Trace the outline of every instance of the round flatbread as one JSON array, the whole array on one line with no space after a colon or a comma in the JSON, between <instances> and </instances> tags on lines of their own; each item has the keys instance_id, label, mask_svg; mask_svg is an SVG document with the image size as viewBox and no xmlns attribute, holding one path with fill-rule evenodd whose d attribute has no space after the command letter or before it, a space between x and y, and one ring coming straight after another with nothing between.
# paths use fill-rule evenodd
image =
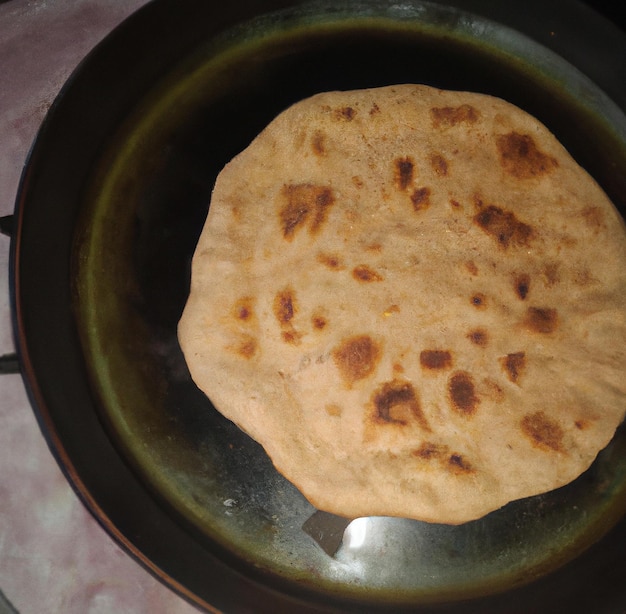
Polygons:
<instances>
[{"instance_id":1,"label":"round flatbread","mask_svg":"<svg viewBox=\"0 0 626 614\"><path fill-rule=\"evenodd\" d=\"M387 515L454 524L475 519L513 500L552 490L580 476L611 439L626 410L626 236L623 221L605 194L541 123L520 109L500 99L476 93L443 91L418 84L322 94L301 101L280 114L218 177L205 226L194 254L190 296L179 326L179 337L192 377L219 410L264 447L277 468L318 508L344 516Z\"/></svg>"}]
</instances>

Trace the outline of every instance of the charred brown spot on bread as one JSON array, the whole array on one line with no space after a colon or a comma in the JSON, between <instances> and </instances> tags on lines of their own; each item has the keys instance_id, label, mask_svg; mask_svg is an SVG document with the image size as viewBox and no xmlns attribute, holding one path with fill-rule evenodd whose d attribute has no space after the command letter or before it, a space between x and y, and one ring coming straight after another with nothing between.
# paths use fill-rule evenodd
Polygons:
<instances>
[{"instance_id":1,"label":"charred brown spot on bread","mask_svg":"<svg viewBox=\"0 0 626 614\"><path fill-rule=\"evenodd\" d=\"M591 421L584 419L579 419L574 422L575 426L578 430L585 430L591 426Z\"/></svg>"},{"instance_id":2,"label":"charred brown spot on bread","mask_svg":"<svg viewBox=\"0 0 626 614\"><path fill-rule=\"evenodd\" d=\"M461 454L454 452L450 454L450 448L446 445L433 443L427 441L422 443L420 447L411 451L411 456L427 461L437 461L438 463L443 464L443 468L457 475L475 472L472 466Z\"/></svg>"},{"instance_id":3,"label":"charred brown spot on bread","mask_svg":"<svg viewBox=\"0 0 626 614\"><path fill-rule=\"evenodd\" d=\"M473 415L475 412L479 403L479 399L476 394L474 382L470 374L464 371L460 371L453 374L450 378L448 384L449 399L452 407L457 413L468 416Z\"/></svg>"},{"instance_id":4,"label":"charred brown spot on bread","mask_svg":"<svg viewBox=\"0 0 626 614\"><path fill-rule=\"evenodd\" d=\"M338 347L334 350L332 355L336 366L342 378L346 383L350 384L370 376L375 370L380 359L381 350L378 344L368 335L359 335L344 339Z\"/></svg>"},{"instance_id":5,"label":"charred brown spot on bread","mask_svg":"<svg viewBox=\"0 0 626 614\"><path fill-rule=\"evenodd\" d=\"M439 459L448 454L448 446L425 441L416 449L411 451L411 455L426 460Z\"/></svg>"},{"instance_id":6,"label":"charred brown spot on bread","mask_svg":"<svg viewBox=\"0 0 626 614\"><path fill-rule=\"evenodd\" d=\"M241 306L238 311L237 315L238 319L242 320L243 321L247 321L252 317L252 313L249 308L245 306Z\"/></svg>"},{"instance_id":7,"label":"charred brown spot on bread","mask_svg":"<svg viewBox=\"0 0 626 614\"><path fill-rule=\"evenodd\" d=\"M525 300L527 296L530 289L530 275L523 273L516 276L514 282L514 288L517 295L521 300Z\"/></svg>"},{"instance_id":8,"label":"charred brown spot on bread","mask_svg":"<svg viewBox=\"0 0 626 614\"><path fill-rule=\"evenodd\" d=\"M315 155L322 156L326 154L325 135L322 131L317 130L313 135L311 142L312 150Z\"/></svg>"},{"instance_id":9,"label":"charred brown spot on bread","mask_svg":"<svg viewBox=\"0 0 626 614\"><path fill-rule=\"evenodd\" d=\"M526 312L526 316L524 322L525 327L533 332L544 334L548 334L554 332L558 327L558 313L556 309L547 307L529 307Z\"/></svg>"},{"instance_id":10,"label":"charred brown spot on bread","mask_svg":"<svg viewBox=\"0 0 626 614\"><path fill-rule=\"evenodd\" d=\"M465 267L469 273L473 276L477 276L479 272L478 268L474 261L470 260L465 262Z\"/></svg>"},{"instance_id":11,"label":"charred brown spot on bread","mask_svg":"<svg viewBox=\"0 0 626 614\"><path fill-rule=\"evenodd\" d=\"M239 322L248 323L252 321L254 317L254 307L255 301L253 297L249 296L244 296L237 300L233 309L233 315Z\"/></svg>"},{"instance_id":12,"label":"charred brown spot on bread","mask_svg":"<svg viewBox=\"0 0 626 614\"><path fill-rule=\"evenodd\" d=\"M341 121L352 121L358 112L351 106L344 106L334 109L334 119Z\"/></svg>"},{"instance_id":13,"label":"charred brown spot on bread","mask_svg":"<svg viewBox=\"0 0 626 614\"><path fill-rule=\"evenodd\" d=\"M449 126L454 126L462 122L469 123L475 123L480 117L479 112L472 106L468 104L464 104L457 107L446 106L448 107L431 108L430 111L434 127Z\"/></svg>"},{"instance_id":14,"label":"charred brown spot on bread","mask_svg":"<svg viewBox=\"0 0 626 614\"><path fill-rule=\"evenodd\" d=\"M257 340L253 337L249 335L243 335L238 343L234 347L235 352L242 357L246 359L250 359L256 354L258 346Z\"/></svg>"},{"instance_id":15,"label":"charred brown spot on bread","mask_svg":"<svg viewBox=\"0 0 626 614\"><path fill-rule=\"evenodd\" d=\"M340 270L344 268L341 258L338 255L329 253L319 253L317 256L317 261L332 270Z\"/></svg>"},{"instance_id":16,"label":"charred brown spot on bread","mask_svg":"<svg viewBox=\"0 0 626 614\"><path fill-rule=\"evenodd\" d=\"M450 351L446 350L422 350L420 353L420 363L423 368L434 370L438 370L450 368L452 365L452 355Z\"/></svg>"},{"instance_id":17,"label":"charred brown spot on bread","mask_svg":"<svg viewBox=\"0 0 626 614\"><path fill-rule=\"evenodd\" d=\"M441 176L446 176L448 173L448 162L442 155L438 154L432 154L429 160L432 168L436 175Z\"/></svg>"},{"instance_id":18,"label":"charred brown spot on bread","mask_svg":"<svg viewBox=\"0 0 626 614\"><path fill-rule=\"evenodd\" d=\"M289 287L282 290L275 295L273 308L275 316L281 326L290 324L297 310L297 306L295 296L293 289Z\"/></svg>"},{"instance_id":19,"label":"charred brown spot on bread","mask_svg":"<svg viewBox=\"0 0 626 614\"><path fill-rule=\"evenodd\" d=\"M333 205L335 200L332 190L328 187L309 184L291 184L283 186L282 193L283 204L279 216L283 237L290 242L297 231L307 225L311 234L317 233L325 222L329 208Z\"/></svg>"},{"instance_id":20,"label":"charred brown spot on bread","mask_svg":"<svg viewBox=\"0 0 626 614\"><path fill-rule=\"evenodd\" d=\"M474 217L474 222L489 235L493 237L502 248L506 249L510 246L527 246L533 235L533 231L532 227L518 220L514 213L506 211L499 207L493 205L489 205L481 209Z\"/></svg>"},{"instance_id":21,"label":"charred brown spot on bread","mask_svg":"<svg viewBox=\"0 0 626 614\"><path fill-rule=\"evenodd\" d=\"M475 472L472 466L464 457L457 453L454 453L449 456L448 461L448 468L452 473L459 474L465 474Z\"/></svg>"},{"instance_id":22,"label":"charred brown spot on bread","mask_svg":"<svg viewBox=\"0 0 626 614\"><path fill-rule=\"evenodd\" d=\"M415 165L413 159L409 156L397 158L394 162L394 171L395 183L398 189L402 191L406 190L413 180Z\"/></svg>"},{"instance_id":23,"label":"charred brown spot on bread","mask_svg":"<svg viewBox=\"0 0 626 614\"><path fill-rule=\"evenodd\" d=\"M294 345L300 345L303 334L292 327L289 327L288 329L281 331L281 337L283 341L289 344Z\"/></svg>"},{"instance_id":24,"label":"charred brown spot on bread","mask_svg":"<svg viewBox=\"0 0 626 614\"><path fill-rule=\"evenodd\" d=\"M312 325L315 330L323 330L327 325L327 320L324 316L320 315L313 315L312 318Z\"/></svg>"},{"instance_id":25,"label":"charred brown spot on bread","mask_svg":"<svg viewBox=\"0 0 626 614\"><path fill-rule=\"evenodd\" d=\"M486 330L481 328L471 330L467 335L467 338L474 344L480 347L486 347L488 343L489 336Z\"/></svg>"},{"instance_id":26,"label":"charred brown spot on bread","mask_svg":"<svg viewBox=\"0 0 626 614\"><path fill-rule=\"evenodd\" d=\"M429 431L430 429L421 409L419 401L411 383L405 380L395 379L390 382L383 383L381 387L374 392L372 399L375 412L374 421L380 424L394 424L405 425L412 421L416 421L422 429Z\"/></svg>"},{"instance_id":27,"label":"charred brown spot on bread","mask_svg":"<svg viewBox=\"0 0 626 614\"><path fill-rule=\"evenodd\" d=\"M559 165L555 158L544 153L538 149L532 137L527 134L520 134L514 131L507 134L499 135L496 139L496 144L502 166L505 172L518 179L527 179L543 175L550 172Z\"/></svg>"},{"instance_id":28,"label":"charred brown spot on bread","mask_svg":"<svg viewBox=\"0 0 626 614\"><path fill-rule=\"evenodd\" d=\"M379 107L376 103L372 103L372 105L369 111L369 115L372 116L378 115L381 112Z\"/></svg>"},{"instance_id":29,"label":"charred brown spot on bread","mask_svg":"<svg viewBox=\"0 0 626 614\"><path fill-rule=\"evenodd\" d=\"M525 368L526 362L525 352L521 351L508 354L500 359L500 363L508 378L512 383L517 383Z\"/></svg>"},{"instance_id":30,"label":"charred brown spot on bread","mask_svg":"<svg viewBox=\"0 0 626 614\"><path fill-rule=\"evenodd\" d=\"M475 307L479 309L484 309L487 305L487 297L482 293L478 292L473 294L470 298L470 303Z\"/></svg>"},{"instance_id":31,"label":"charred brown spot on bread","mask_svg":"<svg viewBox=\"0 0 626 614\"><path fill-rule=\"evenodd\" d=\"M412 193L410 197L413 207L414 211L418 212L425 209L429 206L430 202L430 198L431 192L430 188L426 187L422 187L420 188L416 188Z\"/></svg>"},{"instance_id":32,"label":"charred brown spot on bread","mask_svg":"<svg viewBox=\"0 0 626 614\"><path fill-rule=\"evenodd\" d=\"M283 341L292 345L299 345L303 335L294 328L293 321L298 311L298 307L294 290L290 287L287 287L277 293L274 298L273 307L274 314L281 327L281 337Z\"/></svg>"},{"instance_id":33,"label":"charred brown spot on bread","mask_svg":"<svg viewBox=\"0 0 626 614\"><path fill-rule=\"evenodd\" d=\"M376 271L365 264L361 264L353 268L352 273L353 278L360 282L366 283L373 282L379 282L383 280L383 276Z\"/></svg>"},{"instance_id":34,"label":"charred brown spot on bread","mask_svg":"<svg viewBox=\"0 0 626 614\"><path fill-rule=\"evenodd\" d=\"M564 433L562 428L558 423L551 419L542 411L537 412L524 416L520 424L522 432L531 442L536 447L545 450L562 451L562 441Z\"/></svg>"}]
</instances>

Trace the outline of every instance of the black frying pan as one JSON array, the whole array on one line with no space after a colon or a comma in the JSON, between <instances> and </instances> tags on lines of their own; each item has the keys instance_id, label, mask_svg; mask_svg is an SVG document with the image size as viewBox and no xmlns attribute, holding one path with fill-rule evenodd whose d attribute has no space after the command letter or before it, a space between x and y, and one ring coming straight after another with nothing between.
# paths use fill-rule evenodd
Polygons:
<instances>
[{"instance_id":1,"label":"black frying pan","mask_svg":"<svg viewBox=\"0 0 626 614\"><path fill-rule=\"evenodd\" d=\"M480 612L625 611L626 605L626 433L623 427L587 473L563 489L512 504L474 523L452 528L397 519L370 519L368 547L356 553L347 543L333 558L302 528L316 511L274 470L261 448L218 414L190 380L174 331L188 292L190 258L207 211L211 188L217 172L285 106L317 91L413 82L493 93L519 105L546 123L624 212L626 204L626 35L579 2L558 0L417 2L350 1L309 4L286 0L211 2L200 0L156 0L121 25L78 68L49 112L31 153L21 184L11 262L11 282L16 338L25 381L44 434L67 478L99 522L129 553L172 588L201 607L232 612Z\"/></svg>"}]
</instances>

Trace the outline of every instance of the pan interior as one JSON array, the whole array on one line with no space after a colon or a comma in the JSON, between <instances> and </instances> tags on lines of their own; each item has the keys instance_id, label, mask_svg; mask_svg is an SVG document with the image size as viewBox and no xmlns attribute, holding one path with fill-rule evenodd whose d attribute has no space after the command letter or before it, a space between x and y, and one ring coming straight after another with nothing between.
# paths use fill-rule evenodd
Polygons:
<instances>
[{"instance_id":1,"label":"pan interior","mask_svg":"<svg viewBox=\"0 0 626 614\"><path fill-rule=\"evenodd\" d=\"M81 221L76 233L74 305L87 366L106 428L123 456L166 507L211 547L215 542L245 564L311 588L380 602L419 603L482 595L522 585L562 565L599 538L623 516L626 506L626 431L623 427L589 470L575 482L551 493L512 503L480 520L455 527L391 518L358 519L350 527L336 557L329 557L301 528L315 510L274 468L262 449L217 412L191 381L175 334L189 288L190 260L207 212L213 183L221 168L287 105L320 91L369 87L408 82L483 92L502 97L530 111L548 126L621 208L626 174L626 124L620 111L580 73L548 51L516 33L469 14L422 2L407 5L347 3L331 10L320 4L263 17L202 46L135 106L102 153L85 194Z\"/></svg>"}]
</instances>

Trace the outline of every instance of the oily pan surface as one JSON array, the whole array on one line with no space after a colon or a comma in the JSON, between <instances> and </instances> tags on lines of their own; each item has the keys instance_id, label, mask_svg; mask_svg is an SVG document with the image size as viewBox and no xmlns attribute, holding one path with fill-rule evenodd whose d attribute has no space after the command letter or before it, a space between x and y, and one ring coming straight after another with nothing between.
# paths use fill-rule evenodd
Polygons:
<instances>
[{"instance_id":1,"label":"oily pan surface","mask_svg":"<svg viewBox=\"0 0 626 614\"><path fill-rule=\"evenodd\" d=\"M476 93L442 91L417 84L355 91L322 93L300 102L283 112L220 173L193 261L190 296L179 325L179 339L193 379L219 410L263 446L276 466L318 508L348 517L384 515L455 524L477 518L513 500L545 492L570 482L587 469L612 436L625 414L626 240L622 218L598 186L539 121L503 100Z\"/></svg>"}]
</instances>

